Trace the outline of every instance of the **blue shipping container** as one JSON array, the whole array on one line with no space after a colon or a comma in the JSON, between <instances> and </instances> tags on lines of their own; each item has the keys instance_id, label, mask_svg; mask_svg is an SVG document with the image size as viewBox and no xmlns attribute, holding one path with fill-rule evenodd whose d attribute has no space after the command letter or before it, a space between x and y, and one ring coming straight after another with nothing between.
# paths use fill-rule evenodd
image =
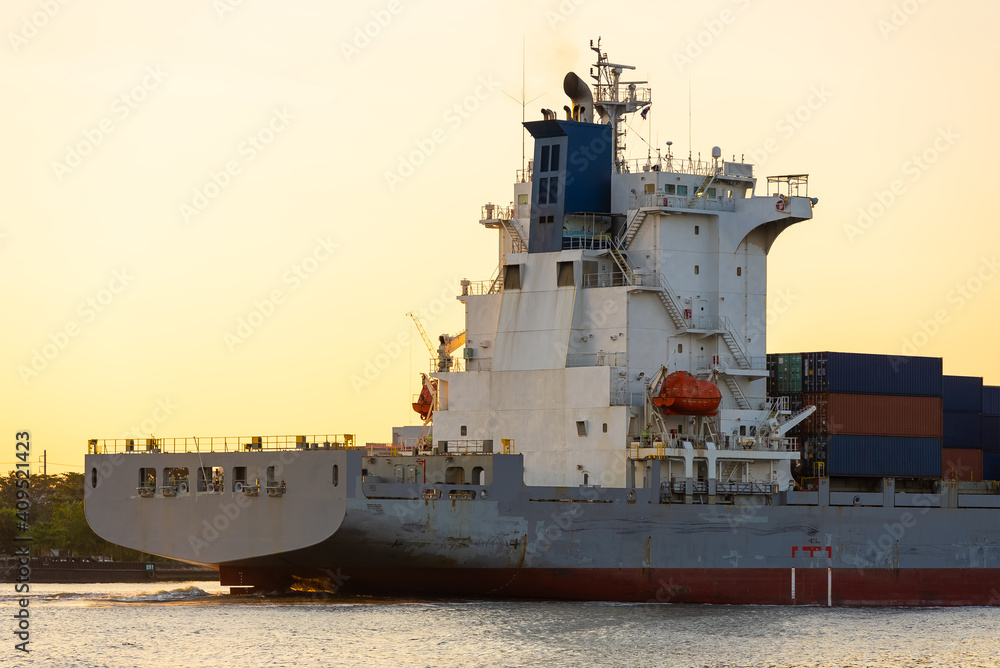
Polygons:
<instances>
[{"instance_id":1,"label":"blue shipping container","mask_svg":"<svg viewBox=\"0 0 1000 668\"><path fill-rule=\"evenodd\" d=\"M1000 452L983 452L983 479L986 480L1000 481Z\"/></svg>"},{"instance_id":2,"label":"blue shipping container","mask_svg":"<svg viewBox=\"0 0 1000 668\"><path fill-rule=\"evenodd\" d=\"M829 352L803 353L803 393L824 393L883 394L913 396L942 396L942 358Z\"/></svg>"},{"instance_id":3,"label":"blue shipping container","mask_svg":"<svg viewBox=\"0 0 1000 668\"><path fill-rule=\"evenodd\" d=\"M982 434L982 450L990 452L1000 452L1000 416L992 416L984 415L981 422L982 426L981 430Z\"/></svg>"},{"instance_id":4,"label":"blue shipping container","mask_svg":"<svg viewBox=\"0 0 1000 668\"><path fill-rule=\"evenodd\" d=\"M996 416L1000 416L1000 386L983 386L983 406L982 411L984 415Z\"/></svg>"},{"instance_id":5,"label":"blue shipping container","mask_svg":"<svg viewBox=\"0 0 1000 668\"><path fill-rule=\"evenodd\" d=\"M943 423L944 447L949 448L978 449L982 447L981 417L980 413L949 411L945 410Z\"/></svg>"},{"instance_id":6,"label":"blue shipping container","mask_svg":"<svg viewBox=\"0 0 1000 668\"><path fill-rule=\"evenodd\" d=\"M965 411L982 412L983 406L983 381L981 377L958 376L945 375L942 380L944 411Z\"/></svg>"},{"instance_id":7,"label":"blue shipping container","mask_svg":"<svg viewBox=\"0 0 1000 668\"><path fill-rule=\"evenodd\" d=\"M827 473L834 476L940 478L942 469L942 444L941 439L908 437L885 437L836 435L829 437L828 444Z\"/></svg>"}]
</instances>

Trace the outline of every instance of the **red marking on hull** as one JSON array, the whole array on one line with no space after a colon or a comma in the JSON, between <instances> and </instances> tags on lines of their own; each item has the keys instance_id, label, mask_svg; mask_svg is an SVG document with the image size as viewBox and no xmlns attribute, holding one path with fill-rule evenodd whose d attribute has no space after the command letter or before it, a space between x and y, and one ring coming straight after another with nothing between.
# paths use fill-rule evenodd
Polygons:
<instances>
[{"instance_id":1,"label":"red marking on hull","mask_svg":"<svg viewBox=\"0 0 1000 668\"><path fill-rule=\"evenodd\" d=\"M791 568L753 569L622 569L544 568L492 569L458 568L434 569L335 567L325 571L302 569L301 577L319 578L336 571L340 593L349 594L444 596L702 604L827 605L828 595L828 572L826 566L795 568L795 596L792 600ZM833 569L830 596L833 605L856 606L1000 606L1000 569ZM293 581L287 570L220 567L221 585L238 586L255 585L260 589L279 589Z\"/></svg>"}]
</instances>

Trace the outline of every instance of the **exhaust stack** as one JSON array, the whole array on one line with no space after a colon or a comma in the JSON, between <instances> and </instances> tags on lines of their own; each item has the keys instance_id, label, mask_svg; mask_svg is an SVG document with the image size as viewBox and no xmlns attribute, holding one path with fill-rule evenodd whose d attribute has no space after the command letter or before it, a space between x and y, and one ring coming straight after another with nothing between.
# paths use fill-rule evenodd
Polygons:
<instances>
[{"instance_id":1,"label":"exhaust stack","mask_svg":"<svg viewBox=\"0 0 1000 668\"><path fill-rule=\"evenodd\" d=\"M568 72L564 78L563 86L565 94L570 97L573 103L572 116L574 120L587 123L593 123L593 113L594 105L593 96L589 86L573 72Z\"/></svg>"}]
</instances>

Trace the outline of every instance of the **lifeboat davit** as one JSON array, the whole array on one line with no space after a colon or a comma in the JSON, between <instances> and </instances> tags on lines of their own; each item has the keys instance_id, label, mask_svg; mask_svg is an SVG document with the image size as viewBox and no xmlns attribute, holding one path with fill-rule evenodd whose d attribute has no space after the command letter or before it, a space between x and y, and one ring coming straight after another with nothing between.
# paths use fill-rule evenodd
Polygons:
<instances>
[{"instance_id":1,"label":"lifeboat davit","mask_svg":"<svg viewBox=\"0 0 1000 668\"><path fill-rule=\"evenodd\" d=\"M433 412L434 396L430 384L425 382L419 395L416 401L412 403L413 410L419 414L422 420L427 421ZM431 382L436 384L436 380Z\"/></svg>"},{"instance_id":2,"label":"lifeboat davit","mask_svg":"<svg viewBox=\"0 0 1000 668\"><path fill-rule=\"evenodd\" d=\"M721 393L717 385L709 381L699 380L689 372L683 371L677 371L668 375L662 382L658 393L653 399L653 403L667 415L689 415L716 416L721 402Z\"/></svg>"}]
</instances>

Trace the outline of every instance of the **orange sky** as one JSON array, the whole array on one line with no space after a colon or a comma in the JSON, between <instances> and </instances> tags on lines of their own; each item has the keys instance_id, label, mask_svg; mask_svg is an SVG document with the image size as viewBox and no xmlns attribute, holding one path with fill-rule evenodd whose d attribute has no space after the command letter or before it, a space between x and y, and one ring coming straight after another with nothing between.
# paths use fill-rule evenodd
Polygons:
<instances>
[{"instance_id":1,"label":"orange sky","mask_svg":"<svg viewBox=\"0 0 1000 668\"><path fill-rule=\"evenodd\" d=\"M743 0L711 2L362 2L346 7L310 0L276 3L188 0L153 7L105 0L59 5L50 17L37 0L9 0L0 17L7 38L0 60L6 159L0 163L0 275L3 312L0 468L13 466L16 430L31 430L34 456L48 450L49 472L81 469L87 439L154 433L158 436L357 433L361 442L388 440L393 425L413 422L409 399L429 356L404 313L416 310L432 336L462 329L462 307L454 298L458 279L488 279L496 268L495 233L477 225L483 202L510 202L521 146L522 35L526 42L528 118L562 107L561 80L570 68L585 77L593 58L587 43L598 35L612 60L637 66L635 76L651 80L654 104L646 122L633 118L629 157L646 157L647 143L707 157L718 144L725 157L757 161L760 176L808 172L810 195L820 198L813 222L794 227L772 247L768 350L838 350L942 356L946 373L982 375L1000 385L1000 364L992 353L1000 282L995 254L1000 236L989 201L999 168L995 163L999 6L984 1L803 3ZM688 88L693 112L689 147Z\"/></svg>"}]
</instances>

